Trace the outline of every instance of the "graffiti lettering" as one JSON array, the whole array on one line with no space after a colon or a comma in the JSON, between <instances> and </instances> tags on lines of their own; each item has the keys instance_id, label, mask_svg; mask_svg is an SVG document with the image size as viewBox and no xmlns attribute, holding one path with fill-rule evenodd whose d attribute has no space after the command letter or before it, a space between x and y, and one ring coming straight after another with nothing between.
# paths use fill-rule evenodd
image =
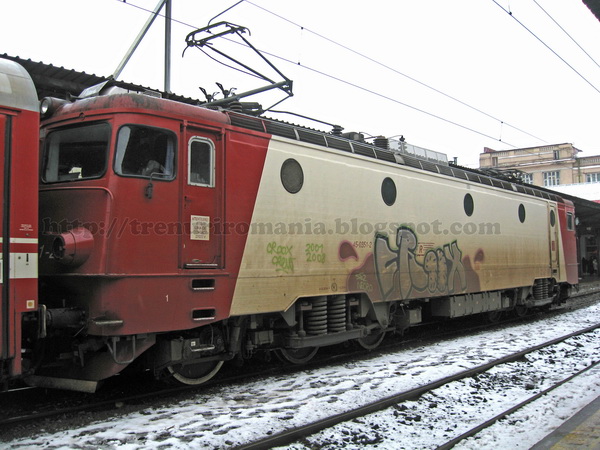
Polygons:
<instances>
[{"instance_id":1,"label":"graffiti lettering","mask_svg":"<svg viewBox=\"0 0 600 450\"><path fill-rule=\"evenodd\" d=\"M277 242L270 242L267 246L267 254L273 255L271 261L272 265L276 267L276 272L293 273L294 271L294 259L292 255L292 250L293 246L278 245Z\"/></svg>"},{"instance_id":2,"label":"graffiti lettering","mask_svg":"<svg viewBox=\"0 0 600 450\"><path fill-rule=\"evenodd\" d=\"M389 298L398 299L409 298L413 290L420 293L427 292L432 295L449 294L466 290L466 276L464 267L461 260L462 254L456 241L437 248L430 248L425 252L422 262L417 261L418 252L424 248L418 245L418 238L410 228L401 227L397 229L396 236L395 249L390 244L388 234L375 234L375 266L378 280L384 300Z\"/></svg>"},{"instance_id":3,"label":"graffiti lettering","mask_svg":"<svg viewBox=\"0 0 600 450\"><path fill-rule=\"evenodd\" d=\"M460 289L464 290L467 284L465 268L462 263L462 253L458 247L457 242L455 240L450 244L444 245L444 254L448 262L448 270L447 275L448 279L447 284L449 287L460 286Z\"/></svg>"},{"instance_id":4,"label":"graffiti lettering","mask_svg":"<svg viewBox=\"0 0 600 450\"><path fill-rule=\"evenodd\" d=\"M275 242L272 242L267 245L267 253L270 254L287 255L291 255L291 253L293 246L289 246L279 245Z\"/></svg>"}]
</instances>

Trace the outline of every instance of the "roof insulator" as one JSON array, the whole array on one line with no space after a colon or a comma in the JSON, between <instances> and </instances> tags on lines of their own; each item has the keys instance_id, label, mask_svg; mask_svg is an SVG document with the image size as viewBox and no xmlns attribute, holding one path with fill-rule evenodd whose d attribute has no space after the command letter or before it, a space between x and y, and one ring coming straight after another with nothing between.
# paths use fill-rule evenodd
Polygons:
<instances>
[{"instance_id":1,"label":"roof insulator","mask_svg":"<svg viewBox=\"0 0 600 450\"><path fill-rule=\"evenodd\" d=\"M379 148L385 149L389 149L389 141L386 137L382 136L379 136L374 139L374 145Z\"/></svg>"},{"instance_id":2,"label":"roof insulator","mask_svg":"<svg viewBox=\"0 0 600 450\"><path fill-rule=\"evenodd\" d=\"M333 125L332 134L333 135L337 136L341 136L344 128L339 125Z\"/></svg>"}]
</instances>

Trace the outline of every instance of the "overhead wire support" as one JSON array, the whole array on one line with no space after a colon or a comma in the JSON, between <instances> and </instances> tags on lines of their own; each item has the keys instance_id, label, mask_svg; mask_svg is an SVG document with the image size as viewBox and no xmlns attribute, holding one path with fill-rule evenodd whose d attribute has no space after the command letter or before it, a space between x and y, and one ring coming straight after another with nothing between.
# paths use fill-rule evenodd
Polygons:
<instances>
[{"instance_id":1,"label":"overhead wire support","mask_svg":"<svg viewBox=\"0 0 600 450\"><path fill-rule=\"evenodd\" d=\"M168 0L159 0L159 1L139 33L120 63L113 73L112 77L115 79L119 77L122 71L136 50L143 39L156 18L159 14L159 12L163 7Z\"/></svg>"},{"instance_id":2,"label":"overhead wire support","mask_svg":"<svg viewBox=\"0 0 600 450\"><path fill-rule=\"evenodd\" d=\"M494 3L505 12L528 32L537 40L549 50L565 64L583 80L589 85L597 92L600 94L600 90L595 86L586 78L554 50L540 38L532 31L520 21L516 18L512 12L506 9L495 0L491 0Z\"/></svg>"}]
</instances>

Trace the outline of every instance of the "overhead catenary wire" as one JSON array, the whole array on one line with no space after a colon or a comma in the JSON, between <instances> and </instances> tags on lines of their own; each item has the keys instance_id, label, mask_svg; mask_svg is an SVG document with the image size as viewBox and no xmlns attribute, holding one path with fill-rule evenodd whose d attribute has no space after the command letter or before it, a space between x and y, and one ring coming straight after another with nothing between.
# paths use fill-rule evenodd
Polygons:
<instances>
[{"instance_id":1,"label":"overhead catenary wire","mask_svg":"<svg viewBox=\"0 0 600 450\"><path fill-rule=\"evenodd\" d=\"M263 53L269 56L280 60L286 63L299 67L335 81L341 83L370 94L398 104L413 110L458 127L490 139L501 142L516 149L517 146L467 126L417 107L393 98L389 96L357 84L319 70L299 63L273 53L263 50L259 50ZM232 43L244 46L244 44L234 41L228 38L221 38ZM214 60L229 67L228 65L216 60L211 57ZM236 69L243 73L243 71Z\"/></svg>"},{"instance_id":2,"label":"overhead catenary wire","mask_svg":"<svg viewBox=\"0 0 600 450\"><path fill-rule=\"evenodd\" d=\"M572 42L576 44L588 57L599 69L600 67L600 66L590 54L571 36L553 17L536 1L538 0L533 0L534 5L535 4L550 18L563 32L565 34L570 38ZM243 1L245 0L241 0L239 1Z\"/></svg>"},{"instance_id":3,"label":"overhead catenary wire","mask_svg":"<svg viewBox=\"0 0 600 450\"><path fill-rule=\"evenodd\" d=\"M390 66L353 49L326 36L311 30L279 14L273 12L261 6L256 4L249 0L241 0L251 5L268 13L299 28L304 32L307 32L371 62L410 80L445 97L492 119L502 124L545 143L546 141L522 129L508 123L483 110L461 100L445 92L404 73Z\"/></svg>"},{"instance_id":4,"label":"overhead catenary wire","mask_svg":"<svg viewBox=\"0 0 600 450\"><path fill-rule=\"evenodd\" d=\"M544 46L552 53L557 57L591 87L600 94L600 90L578 71L562 57L531 30L524 24L516 18L512 11L508 10L501 5L495 0L490 0L505 12L522 27Z\"/></svg>"},{"instance_id":5,"label":"overhead catenary wire","mask_svg":"<svg viewBox=\"0 0 600 450\"><path fill-rule=\"evenodd\" d=\"M329 74L315 68L300 64L282 56L267 52L261 49L261 52L285 62L291 64L349 86L358 89L375 96L388 100L452 125L495 141L502 142L510 147L517 148L517 146L501 139L490 135L463 124L409 104L389 96ZM304 30L343 48L392 71L397 74L405 77L455 101L468 107L494 120L499 122L500 126L507 126L545 143L546 141L536 136L510 124L466 103L422 82L407 75L372 58L311 30L299 25L288 19L278 15L248 0L242 1L263 10L280 18ZM173 18L173 22L177 23L186 27L194 29L199 28L189 23ZM117 1L147 12L152 12L150 10L123 0L117 0ZM240 4L242 2L238 1L226 10L227 11ZM242 46L245 45L225 38L224 39ZM159 12L158 16L163 16Z\"/></svg>"},{"instance_id":6,"label":"overhead catenary wire","mask_svg":"<svg viewBox=\"0 0 600 450\"><path fill-rule=\"evenodd\" d=\"M264 53L287 63L299 66L305 69L338 82L370 94L398 104L413 110L450 124L461 128L492 140L499 141L514 148L518 147L507 142L467 126L417 107L373 90L357 84L308 66L303 65L278 55L263 51Z\"/></svg>"},{"instance_id":7,"label":"overhead catenary wire","mask_svg":"<svg viewBox=\"0 0 600 450\"><path fill-rule=\"evenodd\" d=\"M209 25L217 18L234 8L243 2L245 0L238 0L237 2L219 13L212 18L208 21L208 25Z\"/></svg>"}]
</instances>

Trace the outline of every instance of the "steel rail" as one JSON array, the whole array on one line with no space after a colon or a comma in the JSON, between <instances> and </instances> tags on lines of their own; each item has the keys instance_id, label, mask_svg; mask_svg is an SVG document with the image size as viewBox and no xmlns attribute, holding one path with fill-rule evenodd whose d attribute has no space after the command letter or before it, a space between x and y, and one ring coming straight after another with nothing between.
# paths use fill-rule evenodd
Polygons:
<instances>
[{"instance_id":1,"label":"steel rail","mask_svg":"<svg viewBox=\"0 0 600 450\"><path fill-rule=\"evenodd\" d=\"M504 418L561 386L595 367L600 364L600 361L597 361L592 364L580 370L561 381L516 405L490 419L442 445L437 447L437 450L446 450L450 449L463 440L475 435L484 429L494 424L498 421Z\"/></svg>"},{"instance_id":2,"label":"steel rail","mask_svg":"<svg viewBox=\"0 0 600 450\"><path fill-rule=\"evenodd\" d=\"M482 365L452 375L413 389L387 397L346 412L337 414L299 427L281 432L256 441L235 447L238 450L259 450L288 445L300 439L336 425L340 423L349 421L393 406L399 403L417 398L424 394L451 382L475 376L502 364L516 361L533 352L559 343L576 336L588 333L600 328L600 323L546 342L506 356Z\"/></svg>"},{"instance_id":3,"label":"steel rail","mask_svg":"<svg viewBox=\"0 0 600 450\"><path fill-rule=\"evenodd\" d=\"M374 355L418 345L428 345L427 342L463 335L468 332L476 332L480 330L498 326L509 325L517 321L532 319L531 315L506 319L498 322L472 326L467 329L438 331L430 334L388 343L381 346L374 350L352 350L348 352L338 353L334 356L328 355L324 360L317 358L310 362L301 366L288 365L281 367L270 367L265 370L247 372L241 375L234 375L221 378L216 378L200 386L189 386L169 387L133 395L114 397L90 403L30 414L22 414L10 417L0 418L0 428L51 418L55 416L95 410L109 407L113 408L116 403L130 404L135 401L139 401L188 392L192 393L201 391L218 386L244 381L252 377L278 375L295 372L299 370L313 369L343 362L345 358L354 357L363 358L369 354ZM0 395L11 394L16 394L21 390L25 391L37 388L20 388L8 391ZM418 390L406 392L407 398L417 397L423 393ZM572 295L571 298L582 297L598 293L594 291ZM551 312L560 313L564 308L560 307Z\"/></svg>"}]
</instances>

